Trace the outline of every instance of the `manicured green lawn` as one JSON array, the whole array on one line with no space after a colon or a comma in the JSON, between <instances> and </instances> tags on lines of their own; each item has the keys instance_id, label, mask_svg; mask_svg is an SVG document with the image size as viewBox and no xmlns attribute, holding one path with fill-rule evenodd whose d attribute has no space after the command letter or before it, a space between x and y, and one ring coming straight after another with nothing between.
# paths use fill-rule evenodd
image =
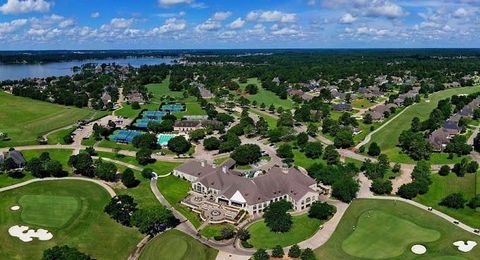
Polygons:
<instances>
[{"instance_id":1,"label":"manicured green lawn","mask_svg":"<svg viewBox=\"0 0 480 260\"><path fill-rule=\"evenodd\" d=\"M455 88L437 92L430 95L427 100L424 99L419 103L414 104L407 108L405 112L404 112L388 125L373 135L371 141L368 145L372 142L377 142L383 153L386 153L392 161L398 161L402 162L406 159L399 156L399 151L396 146L398 143L398 139L402 131L406 130L410 128L411 122L414 117L419 117L422 121L427 119L440 100L450 97L457 94L468 94L476 92L480 90L480 86L473 87ZM443 158L432 157L432 162L437 163L444 163Z\"/></svg>"},{"instance_id":2,"label":"manicured green lawn","mask_svg":"<svg viewBox=\"0 0 480 260\"><path fill-rule=\"evenodd\" d=\"M425 205L430 206L451 216L468 225L475 227L480 227L480 212L470 208L467 206L462 209L453 209L438 205L438 204L443 198L452 193L462 193L467 200L469 200L476 195L476 189L475 185L476 178L475 174L467 174L463 177L458 177L453 173L451 173L447 176L441 176L435 173L436 174L432 174L432 179L433 183L429 186L429 190L426 194L418 196L415 200Z\"/></svg>"},{"instance_id":3,"label":"manicured green lawn","mask_svg":"<svg viewBox=\"0 0 480 260\"><path fill-rule=\"evenodd\" d=\"M205 245L204 245L193 238L177 230L170 230L153 238L146 246L140 257L141 260L155 260L159 259L178 260L187 260L191 259L200 260L213 260L217 257L218 251Z\"/></svg>"},{"instance_id":4,"label":"manicured green lawn","mask_svg":"<svg viewBox=\"0 0 480 260\"><path fill-rule=\"evenodd\" d=\"M41 195L22 195L19 200L19 204L22 208L21 215L21 220L28 225L40 226L52 228L60 228L69 222L78 212L81 203L75 196L63 196Z\"/></svg>"},{"instance_id":5,"label":"manicured green lawn","mask_svg":"<svg viewBox=\"0 0 480 260\"><path fill-rule=\"evenodd\" d=\"M77 127L70 127L72 128L64 129L60 130L51 134L47 136L47 140L48 144L66 144L64 140L64 137L72 133L76 128Z\"/></svg>"},{"instance_id":6,"label":"manicured green lawn","mask_svg":"<svg viewBox=\"0 0 480 260\"><path fill-rule=\"evenodd\" d=\"M44 152L48 152L52 160L58 160L63 166L64 170L71 172L72 170L70 166L68 166L68 162L71 155L72 155L73 151L69 149L47 149L43 150L27 150L21 151L27 161L28 161L34 157L38 157Z\"/></svg>"},{"instance_id":7,"label":"manicured green lawn","mask_svg":"<svg viewBox=\"0 0 480 260\"><path fill-rule=\"evenodd\" d=\"M277 127L277 122L278 120L272 116L268 115L268 112L262 113L256 110L253 110L252 108L251 112L256 114L264 118L268 125L270 129L273 129Z\"/></svg>"},{"instance_id":8,"label":"manicured green lawn","mask_svg":"<svg viewBox=\"0 0 480 260\"><path fill-rule=\"evenodd\" d=\"M201 220L197 213L194 212L179 203L188 195L188 193L191 189L191 183L187 181L177 177L171 175L164 178L159 178L157 181L157 185L159 190L168 202L178 211L191 222L194 226L198 228L201 224Z\"/></svg>"},{"instance_id":9,"label":"manicured green lawn","mask_svg":"<svg viewBox=\"0 0 480 260\"><path fill-rule=\"evenodd\" d=\"M0 243L1 247L0 254L0 259L40 259L44 250L57 245L67 245L75 247L96 259L126 259L131 252L135 249L136 245L143 237L136 229L124 227L113 220L102 211L110 199L110 195L100 186L94 183L76 180L57 180L33 183L23 187L1 193L0 206ZM41 241L35 240L28 243L22 242L18 238L9 236L7 230L14 225L26 225L34 229L45 228L53 234L53 239L48 241ZM12 205L18 205L26 207L16 212L9 210ZM68 211L60 208L62 202L65 206L72 207ZM78 204L73 211L73 200L64 197L73 198ZM58 220L48 219L52 217L58 217ZM49 209L59 210L51 213ZM42 205L33 205L39 203Z\"/></svg>"},{"instance_id":10,"label":"manicured green lawn","mask_svg":"<svg viewBox=\"0 0 480 260\"><path fill-rule=\"evenodd\" d=\"M140 112L144 109L151 110L158 110L159 106L159 104L154 103L150 103L141 105L141 108L136 110L134 109L132 109L131 105L124 103L122 108L116 111L115 114L115 115L120 116L127 118L134 118L138 116Z\"/></svg>"},{"instance_id":11,"label":"manicured green lawn","mask_svg":"<svg viewBox=\"0 0 480 260\"><path fill-rule=\"evenodd\" d=\"M214 159L214 164L219 165L221 165L222 164L230 158L229 156L225 156L223 157L219 157L221 158Z\"/></svg>"},{"instance_id":12,"label":"manicured green lawn","mask_svg":"<svg viewBox=\"0 0 480 260\"><path fill-rule=\"evenodd\" d=\"M342 248L348 255L364 258L368 258L381 259L399 256L407 249L409 244L416 243L434 242L440 238L440 234L438 231L421 227L410 221L388 213L381 210L370 210L361 214L355 227L355 231L346 238L342 244ZM365 239L367 237L377 238L377 240ZM378 226L385 226L390 228L383 228Z\"/></svg>"},{"instance_id":13,"label":"manicured green lawn","mask_svg":"<svg viewBox=\"0 0 480 260\"><path fill-rule=\"evenodd\" d=\"M201 235L208 238L212 238L216 236L220 236L221 235L221 231L225 228L230 228L234 230L235 230L235 227L233 225L229 224L210 224L201 229L200 231Z\"/></svg>"},{"instance_id":14,"label":"manicured green lawn","mask_svg":"<svg viewBox=\"0 0 480 260\"><path fill-rule=\"evenodd\" d=\"M295 244L307 239L311 237L318 229L323 222L317 219L313 218L309 218L307 214L297 216L292 216L293 223L291 228L288 232L282 233L277 233L273 232L268 228L263 220L257 222L248 227L251 237L248 241L251 244L256 248L271 249L277 245L281 245L283 247Z\"/></svg>"},{"instance_id":15,"label":"manicured green lawn","mask_svg":"<svg viewBox=\"0 0 480 260\"><path fill-rule=\"evenodd\" d=\"M164 96L168 96L176 98L183 98L183 91L171 91L169 88L170 80L170 76L167 76L166 79L161 82L162 83L150 84L146 85L148 91L152 93L154 97L150 100L153 102L160 103L161 101L161 97Z\"/></svg>"},{"instance_id":16,"label":"manicured green lawn","mask_svg":"<svg viewBox=\"0 0 480 260\"><path fill-rule=\"evenodd\" d=\"M173 114L178 118L182 118L183 116L194 115L206 115L206 110L205 112L197 101L187 101L186 103L185 101L186 111L180 112L174 112Z\"/></svg>"},{"instance_id":17,"label":"manicured green lawn","mask_svg":"<svg viewBox=\"0 0 480 260\"><path fill-rule=\"evenodd\" d=\"M352 106L352 107L357 108L367 108L374 105L375 103L372 102L367 99L363 98L359 98L361 99L355 99L351 102Z\"/></svg>"},{"instance_id":18,"label":"manicured green lawn","mask_svg":"<svg viewBox=\"0 0 480 260\"><path fill-rule=\"evenodd\" d=\"M427 247L427 253L421 258L426 259L440 259L440 257L447 257L444 259L478 259L480 255L480 248L476 247L470 253L460 253L451 243L460 240L471 240L478 241L478 236L471 234L440 218L429 212L399 201L357 199L352 202L330 239L321 247L314 250L318 259L357 259L361 257L365 259L420 259L409 250L412 245L418 243Z\"/></svg>"},{"instance_id":19,"label":"manicured green lawn","mask_svg":"<svg viewBox=\"0 0 480 260\"><path fill-rule=\"evenodd\" d=\"M267 109L272 103L275 107L281 106L285 109L291 109L293 106L293 102L289 99L281 99L274 93L265 89L261 86L261 82L256 78L249 78L246 83L239 83L240 87L243 91L248 84L254 84L258 86L258 93L254 95L250 95L246 97L251 101L256 101L259 105L263 103L265 103Z\"/></svg>"},{"instance_id":20,"label":"manicured green lawn","mask_svg":"<svg viewBox=\"0 0 480 260\"><path fill-rule=\"evenodd\" d=\"M97 114L94 110L63 106L22 97L13 96L4 92L0 92L0 132L7 133L11 140L9 141L0 141L0 147L18 146L36 144L38 137L53 130L73 124L79 120L89 118Z\"/></svg>"},{"instance_id":21,"label":"manicured green lawn","mask_svg":"<svg viewBox=\"0 0 480 260\"><path fill-rule=\"evenodd\" d=\"M321 163L325 164L325 162L321 157L317 159L313 159L306 157L304 153L297 149L293 149L294 159L294 165L302 167L306 169L308 169L312 164L317 163Z\"/></svg>"},{"instance_id":22,"label":"manicured green lawn","mask_svg":"<svg viewBox=\"0 0 480 260\"><path fill-rule=\"evenodd\" d=\"M30 173L23 173L26 175L21 178L12 178L5 174L4 173L0 174L0 188L12 185L23 182L34 178L33 177Z\"/></svg>"}]
</instances>

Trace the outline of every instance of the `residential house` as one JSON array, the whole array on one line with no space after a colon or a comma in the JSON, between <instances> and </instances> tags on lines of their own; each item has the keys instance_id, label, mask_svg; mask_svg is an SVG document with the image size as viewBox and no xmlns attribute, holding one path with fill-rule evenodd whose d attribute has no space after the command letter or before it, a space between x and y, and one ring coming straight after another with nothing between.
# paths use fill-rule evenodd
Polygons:
<instances>
[{"instance_id":1,"label":"residential house","mask_svg":"<svg viewBox=\"0 0 480 260\"><path fill-rule=\"evenodd\" d=\"M25 166L26 165L26 161L23 155L20 151L15 150L11 150L11 151L0 153L0 165L3 165L6 160L10 158L12 159L16 166L16 168L21 168Z\"/></svg>"},{"instance_id":2,"label":"residential house","mask_svg":"<svg viewBox=\"0 0 480 260\"><path fill-rule=\"evenodd\" d=\"M351 111L352 109L352 105L350 104L343 103L339 104L334 104L333 107L334 110L339 112L344 111Z\"/></svg>"}]
</instances>

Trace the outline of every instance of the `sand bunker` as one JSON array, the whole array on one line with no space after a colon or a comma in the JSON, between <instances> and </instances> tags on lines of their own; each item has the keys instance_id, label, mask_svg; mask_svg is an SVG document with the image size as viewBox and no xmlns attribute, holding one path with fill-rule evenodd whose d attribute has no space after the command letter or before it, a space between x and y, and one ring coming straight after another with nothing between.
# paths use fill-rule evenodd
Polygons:
<instances>
[{"instance_id":1,"label":"sand bunker","mask_svg":"<svg viewBox=\"0 0 480 260\"><path fill-rule=\"evenodd\" d=\"M411 247L411 251L415 254L420 255L425 254L427 250L425 246L421 245L414 245Z\"/></svg>"},{"instance_id":2,"label":"sand bunker","mask_svg":"<svg viewBox=\"0 0 480 260\"><path fill-rule=\"evenodd\" d=\"M10 227L8 231L10 235L14 237L18 237L21 241L25 242L29 242L33 241L33 238L37 238L42 241L46 241L51 239L54 237L53 236L49 231L42 229L35 230L31 229L30 230L28 226L20 226L17 225Z\"/></svg>"},{"instance_id":3,"label":"sand bunker","mask_svg":"<svg viewBox=\"0 0 480 260\"><path fill-rule=\"evenodd\" d=\"M20 206L19 206L15 205L17 206L12 206L10 209L13 211L18 211L20 208Z\"/></svg>"},{"instance_id":4,"label":"sand bunker","mask_svg":"<svg viewBox=\"0 0 480 260\"><path fill-rule=\"evenodd\" d=\"M477 244L475 241L466 241L468 242L462 241L457 241L453 243L458 249L459 251L464 252L468 252L472 250Z\"/></svg>"}]
</instances>

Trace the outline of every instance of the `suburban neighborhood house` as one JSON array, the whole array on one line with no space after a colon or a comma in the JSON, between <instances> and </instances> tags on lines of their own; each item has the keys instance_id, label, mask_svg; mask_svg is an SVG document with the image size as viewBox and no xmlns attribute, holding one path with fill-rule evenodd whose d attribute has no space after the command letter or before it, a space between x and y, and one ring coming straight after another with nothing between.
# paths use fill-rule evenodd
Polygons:
<instances>
[{"instance_id":1,"label":"suburban neighborhood house","mask_svg":"<svg viewBox=\"0 0 480 260\"><path fill-rule=\"evenodd\" d=\"M12 150L4 153L0 153L0 166L6 162L7 160L11 159L11 161L15 164L11 166L15 168L21 168L25 166L26 165L26 161L21 152L16 150Z\"/></svg>"},{"instance_id":2,"label":"suburban neighborhood house","mask_svg":"<svg viewBox=\"0 0 480 260\"><path fill-rule=\"evenodd\" d=\"M268 170L266 173L253 178L247 178L226 166L219 168L203 162L193 160L185 163L174 170L172 174L186 179L192 183L192 192L202 194L206 196L209 194L214 202L242 209L252 215L257 214L261 214L270 203L284 199L291 202L295 211L302 211L310 207L312 203L319 200L319 189L315 180L295 168L285 169L276 166Z\"/></svg>"}]
</instances>

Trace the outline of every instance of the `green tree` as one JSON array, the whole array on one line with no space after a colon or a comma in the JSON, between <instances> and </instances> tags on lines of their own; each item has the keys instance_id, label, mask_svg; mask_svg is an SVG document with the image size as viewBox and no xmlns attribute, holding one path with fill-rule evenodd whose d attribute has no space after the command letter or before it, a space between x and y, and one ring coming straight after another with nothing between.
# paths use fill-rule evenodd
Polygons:
<instances>
[{"instance_id":1,"label":"green tree","mask_svg":"<svg viewBox=\"0 0 480 260\"><path fill-rule=\"evenodd\" d=\"M45 165L45 171L50 175L56 177L64 177L68 175L67 172L64 171L63 168L62 164L58 161L56 160L50 160L52 161L48 161Z\"/></svg>"},{"instance_id":2,"label":"green tree","mask_svg":"<svg viewBox=\"0 0 480 260\"><path fill-rule=\"evenodd\" d=\"M157 146L157 139L156 135L148 133L145 134L137 136L135 136L132 141L132 145L137 148L142 148L155 149Z\"/></svg>"},{"instance_id":3,"label":"green tree","mask_svg":"<svg viewBox=\"0 0 480 260\"><path fill-rule=\"evenodd\" d=\"M269 256L265 249L264 249L261 248L257 250L253 255L253 260L269 260L270 257Z\"/></svg>"},{"instance_id":4,"label":"green tree","mask_svg":"<svg viewBox=\"0 0 480 260\"><path fill-rule=\"evenodd\" d=\"M284 254L283 248L279 245L277 245L273 248L271 256L275 258L283 258Z\"/></svg>"},{"instance_id":5,"label":"green tree","mask_svg":"<svg viewBox=\"0 0 480 260\"><path fill-rule=\"evenodd\" d=\"M323 151L323 146L321 142L317 141L315 142L308 142L305 146L304 151L305 155L309 158L315 159L320 158L321 155Z\"/></svg>"},{"instance_id":6,"label":"green tree","mask_svg":"<svg viewBox=\"0 0 480 260\"><path fill-rule=\"evenodd\" d=\"M89 177L93 177L95 172L94 170L92 157L89 154L85 153L81 153L77 155L72 155L69 160L68 165L74 168L76 173L85 176Z\"/></svg>"},{"instance_id":7,"label":"green tree","mask_svg":"<svg viewBox=\"0 0 480 260\"><path fill-rule=\"evenodd\" d=\"M195 130L189 133L189 135L190 139L196 142L204 138L206 134L204 129L198 129L196 130Z\"/></svg>"},{"instance_id":8,"label":"green tree","mask_svg":"<svg viewBox=\"0 0 480 260\"><path fill-rule=\"evenodd\" d=\"M138 162L138 163L142 165L146 165L152 162L153 158L152 157L152 150L151 150L147 148L142 148L136 152L136 159Z\"/></svg>"},{"instance_id":9,"label":"green tree","mask_svg":"<svg viewBox=\"0 0 480 260\"><path fill-rule=\"evenodd\" d=\"M177 136L169 140L168 145L169 150L176 153L177 155L184 154L187 152L188 152L191 147L191 143L186 140L185 137L181 136Z\"/></svg>"},{"instance_id":10,"label":"green tree","mask_svg":"<svg viewBox=\"0 0 480 260\"><path fill-rule=\"evenodd\" d=\"M309 138L308 134L306 132L302 132L298 134L296 138L297 144L298 145L301 147L303 147L308 142Z\"/></svg>"},{"instance_id":11,"label":"green tree","mask_svg":"<svg viewBox=\"0 0 480 260\"><path fill-rule=\"evenodd\" d=\"M318 127L313 123L309 123L307 126L307 134L313 137L315 137L317 135L318 131Z\"/></svg>"},{"instance_id":12,"label":"green tree","mask_svg":"<svg viewBox=\"0 0 480 260\"><path fill-rule=\"evenodd\" d=\"M392 183L390 180L383 180L378 178L378 179L373 180L370 190L376 194L381 195L386 194L390 194L392 191L393 190Z\"/></svg>"},{"instance_id":13,"label":"green tree","mask_svg":"<svg viewBox=\"0 0 480 260\"><path fill-rule=\"evenodd\" d=\"M104 211L106 213L113 219L119 223L126 226L131 226L131 216L137 209L137 204L131 196L127 195L117 195L111 199L109 203L105 206Z\"/></svg>"},{"instance_id":14,"label":"green tree","mask_svg":"<svg viewBox=\"0 0 480 260\"><path fill-rule=\"evenodd\" d=\"M338 164L338 163L340 160L340 156L333 145L329 145L325 148L322 159L323 158L328 164Z\"/></svg>"},{"instance_id":15,"label":"green tree","mask_svg":"<svg viewBox=\"0 0 480 260\"><path fill-rule=\"evenodd\" d=\"M286 159L290 159L294 157L294 156L291 145L287 144L281 144L277 150L277 155L282 158Z\"/></svg>"},{"instance_id":16,"label":"green tree","mask_svg":"<svg viewBox=\"0 0 480 260\"><path fill-rule=\"evenodd\" d=\"M88 260L92 259L90 256L79 251L78 249L65 245L63 246L55 246L51 248L47 249L43 252L42 260L63 260L61 259L70 260Z\"/></svg>"},{"instance_id":17,"label":"green tree","mask_svg":"<svg viewBox=\"0 0 480 260\"><path fill-rule=\"evenodd\" d=\"M317 201L312 204L309 210L308 215L308 216L312 218L316 218L322 220L326 220L328 219L335 214L336 210L336 208L328 203L324 202Z\"/></svg>"},{"instance_id":18,"label":"green tree","mask_svg":"<svg viewBox=\"0 0 480 260\"><path fill-rule=\"evenodd\" d=\"M204 138L203 144L206 150L210 151L219 149L221 143L219 139L215 137L210 137L205 139Z\"/></svg>"},{"instance_id":19,"label":"green tree","mask_svg":"<svg viewBox=\"0 0 480 260\"><path fill-rule=\"evenodd\" d=\"M447 165L443 165L440 169L438 173L439 173L439 175L443 176L447 176L450 172L450 167Z\"/></svg>"},{"instance_id":20,"label":"green tree","mask_svg":"<svg viewBox=\"0 0 480 260\"><path fill-rule=\"evenodd\" d=\"M290 230L292 224L292 220L291 215L286 212L291 209L292 205L291 203L285 200L281 200L276 202L271 203L265 208L263 217L267 226L273 232L286 232Z\"/></svg>"},{"instance_id":21,"label":"green tree","mask_svg":"<svg viewBox=\"0 0 480 260\"><path fill-rule=\"evenodd\" d=\"M369 155L372 156L376 156L380 155L381 151L381 150L377 143L376 142L372 142L369 147L368 152Z\"/></svg>"},{"instance_id":22,"label":"green tree","mask_svg":"<svg viewBox=\"0 0 480 260\"><path fill-rule=\"evenodd\" d=\"M103 180L108 181L114 181L116 180L117 168L115 164L110 162L104 162L100 160L96 162L95 172L95 176Z\"/></svg>"},{"instance_id":23,"label":"green tree","mask_svg":"<svg viewBox=\"0 0 480 260\"><path fill-rule=\"evenodd\" d=\"M259 146L255 144L244 144L246 145L241 145L236 148L235 149L232 153L231 158L235 160L237 164L241 165L245 165L253 163L258 161L262 155L261 156L261 151Z\"/></svg>"},{"instance_id":24,"label":"green tree","mask_svg":"<svg viewBox=\"0 0 480 260\"><path fill-rule=\"evenodd\" d=\"M462 193L453 193L442 199L442 200L439 204L439 205L447 207L457 209L464 208L465 203L467 202Z\"/></svg>"},{"instance_id":25,"label":"green tree","mask_svg":"<svg viewBox=\"0 0 480 260\"><path fill-rule=\"evenodd\" d=\"M139 180L135 179L134 172L129 168L127 168L122 174L121 179L122 183L126 186L124 187L130 188L138 186L140 182Z\"/></svg>"},{"instance_id":26,"label":"green tree","mask_svg":"<svg viewBox=\"0 0 480 260\"><path fill-rule=\"evenodd\" d=\"M47 177L50 175L49 174L46 170L45 172L44 163L38 158L34 157L29 161L27 162L26 167L25 169L30 172L31 172L32 176L36 177L37 178L42 178Z\"/></svg>"},{"instance_id":27,"label":"green tree","mask_svg":"<svg viewBox=\"0 0 480 260\"><path fill-rule=\"evenodd\" d=\"M288 256L291 258L299 258L301 255L301 250L297 244L293 244L295 245L291 246L288 252Z\"/></svg>"},{"instance_id":28,"label":"green tree","mask_svg":"<svg viewBox=\"0 0 480 260\"><path fill-rule=\"evenodd\" d=\"M161 232L170 227L176 226L179 222L174 216L170 210L162 206L156 206L147 208L143 209L140 209L134 212L131 219L133 225L138 228L141 233L146 234L153 236Z\"/></svg>"},{"instance_id":29,"label":"green tree","mask_svg":"<svg viewBox=\"0 0 480 260\"><path fill-rule=\"evenodd\" d=\"M314 253L311 248L307 248L304 250L303 251L301 256L301 260L316 260L316 257Z\"/></svg>"}]
</instances>

